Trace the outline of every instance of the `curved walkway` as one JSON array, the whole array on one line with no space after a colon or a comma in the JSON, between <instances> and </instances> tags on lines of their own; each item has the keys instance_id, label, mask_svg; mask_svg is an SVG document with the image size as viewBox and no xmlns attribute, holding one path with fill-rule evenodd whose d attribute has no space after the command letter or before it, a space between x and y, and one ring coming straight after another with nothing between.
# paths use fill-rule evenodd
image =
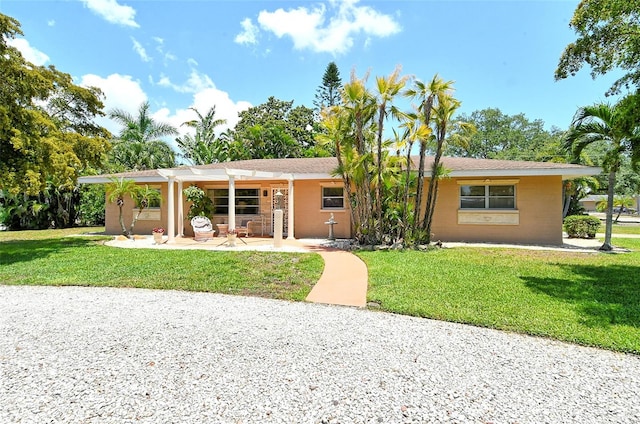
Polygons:
<instances>
[{"instance_id":1,"label":"curved walkway","mask_svg":"<svg viewBox=\"0 0 640 424\"><path fill-rule=\"evenodd\" d=\"M319 280L314 286L306 299L311 302L360 307L366 306L366 299L368 284L368 269L362 260L350 252L313 246L309 246L310 250L319 253L323 259L325 264L323 272Z\"/></svg>"}]
</instances>

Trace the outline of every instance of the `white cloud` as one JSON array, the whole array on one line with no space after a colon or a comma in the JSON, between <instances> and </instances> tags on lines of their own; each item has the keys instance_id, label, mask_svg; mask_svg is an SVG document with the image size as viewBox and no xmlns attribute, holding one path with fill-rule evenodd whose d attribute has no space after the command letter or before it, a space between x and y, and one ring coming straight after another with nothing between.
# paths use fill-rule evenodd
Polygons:
<instances>
[{"instance_id":1,"label":"white cloud","mask_svg":"<svg viewBox=\"0 0 640 424\"><path fill-rule=\"evenodd\" d=\"M26 60L32 63L37 66L41 66L47 63L50 58L46 54L31 46L27 40L23 38L17 38L15 39L7 39L7 44L17 49L22 55Z\"/></svg>"},{"instance_id":2,"label":"white cloud","mask_svg":"<svg viewBox=\"0 0 640 424\"><path fill-rule=\"evenodd\" d=\"M107 22L111 23L136 28L140 27L135 20L136 11L132 7L118 4L117 0L81 0L84 4L84 5L95 13L104 18Z\"/></svg>"},{"instance_id":3,"label":"white cloud","mask_svg":"<svg viewBox=\"0 0 640 424\"><path fill-rule=\"evenodd\" d=\"M133 50L139 55L143 62L149 62L152 60L147 53L145 49L140 42L138 42L134 37L130 37L133 43Z\"/></svg>"},{"instance_id":4,"label":"white cloud","mask_svg":"<svg viewBox=\"0 0 640 424\"><path fill-rule=\"evenodd\" d=\"M234 41L239 44L256 44L259 30L252 22L250 18L245 18L241 23L243 31L235 37Z\"/></svg>"},{"instance_id":5,"label":"white cloud","mask_svg":"<svg viewBox=\"0 0 640 424\"><path fill-rule=\"evenodd\" d=\"M140 105L147 100L147 96L142 89L139 81L134 81L131 76L116 74L112 74L105 78L92 74L87 74L82 77L79 85L87 87L91 86L100 88L105 96L103 102L105 106L104 110L107 113L111 110L116 108L124 110L135 116ZM114 134L118 134L121 129L119 125L107 117L96 118L96 122L106 128Z\"/></svg>"},{"instance_id":6,"label":"white cloud","mask_svg":"<svg viewBox=\"0 0 640 424\"><path fill-rule=\"evenodd\" d=\"M166 66L169 61L174 61L178 58L176 56L168 52L164 52L164 39L160 37L152 37L154 41L155 41L157 45L156 47L156 51L162 55L165 66Z\"/></svg>"},{"instance_id":7,"label":"white cloud","mask_svg":"<svg viewBox=\"0 0 640 424\"><path fill-rule=\"evenodd\" d=\"M196 69L192 68L188 80L181 84L173 83L167 75L162 74L157 84L164 87L170 88L180 93L196 93L211 88L215 87L213 81L205 74L198 72Z\"/></svg>"},{"instance_id":8,"label":"white cloud","mask_svg":"<svg viewBox=\"0 0 640 424\"><path fill-rule=\"evenodd\" d=\"M52 20L47 21L47 25L50 27L51 27L55 26L56 22L56 21L52 19Z\"/></svg>"},{"instance_id":9,"label":"white cloud","mask_svg":"<svg viewBox=\"0 0 640 424\"><path fill-rule=\"evenodd\" d=\"M259 13L258 20L261 29L272 32L279 38L288 36L292 39L295 49L302 50L307 49L316 52L326 52L334 54L343 54L350 50L354 43L354 36L359 35L364 35L366 44L370 43L371 37L386 37L397 33L402 29L392 16L383 14L368 6L357 6L358 0L329 1L331 13L322 4L313 8L301 7L294 9L285 10L281 8L273 12L264 10ZM255 28L248 18L243 21L244 32L235 37L238 43L238 37L245 36L248 32L244 25L247 21L255 31Z\"/></svg>"},{"instance_id":10,"label":"white cloud","mask_svg":"<svg viewBox=\"0 0 640 424\"><path fill-rule=\"evenodd\" d=\"M238 114L252 106L248 101L234 101L230 98L228 93L216 88L210 77L193 70L188 79L181 87L189 87L193 96L190 106L173 112L168 107L163 107L151 114L154 120L172 125L178 129L181 135L192 130L180 124L196 118L195 113L188 107L194 107L204 114L215 105L217 119L227 119L227 124L219 127L220 131L235 127L239 119ZM105 95L104 101L106 113L115 108L124 110L136 116L139 106L148 99L139 82L134 80L129 75L112 74L105 78L91 74L82 77L79 85L99 87ZM120 125L106 117L96 119L96 122L109 130L116 136L121 130ZM178 150L173 136L165 139L174 149ZM163 77L160 81L168 81L169 86L173 88L168 77Z\"/></svg>"}]
</instances>

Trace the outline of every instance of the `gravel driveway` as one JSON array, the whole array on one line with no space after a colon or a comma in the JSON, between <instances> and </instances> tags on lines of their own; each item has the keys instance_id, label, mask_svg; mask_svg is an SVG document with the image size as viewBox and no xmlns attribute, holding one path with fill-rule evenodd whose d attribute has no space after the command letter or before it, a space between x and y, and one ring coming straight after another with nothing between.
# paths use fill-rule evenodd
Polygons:
<instances>
[{"instance_id":1,"label":"gravel driveway","mask_svg":"<svg viewBox=\"0 0 640 424\"><path fill-rule=\"evenodd\" d=\"M348 308L211 294L130 289L29 287L0 286L0 422L50 423L55 422L94 423L424 423L640 423L640 357L474 327Z\"/></svg>"}]
</instances>

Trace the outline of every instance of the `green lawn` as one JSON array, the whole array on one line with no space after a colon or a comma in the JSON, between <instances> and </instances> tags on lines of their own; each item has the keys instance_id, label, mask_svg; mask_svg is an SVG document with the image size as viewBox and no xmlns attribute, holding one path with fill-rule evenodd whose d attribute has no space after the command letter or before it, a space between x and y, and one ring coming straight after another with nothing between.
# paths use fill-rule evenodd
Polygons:
<instances>
[{"instance_id":1,"label":"green lawn","mask_svg":"<svg viewBox=\"0 0 640 424\"><path fill-rule=\"evenodd\" d=\"M640 225L636 224L614 224L612 235L619 234L640 234ZM605 226L601 225L598 231L600 233L605 233Z\"/></svg>"},{"instance_id":2,"label":"green lawn","mask_svg":"<svg viewBox=\"0 0 640 424\"><path fill-rule=\"evenodd\" d=\"M369 268L369 285L368 300L380 304L384 311L470 324L556 338L562 340L627 352L640 353L640 249L640 239L614 239L612 244L636 250L631 253L619 254L536 251L496 248L466 248L444 249L427 252L406 251L372 252L358 252Z\"/></svg>"},{"instance_id":3,"label":"green lawn","mask_svg":"<svg viewBox=\"0 0 640 424\"><path fill-rule=\"evenodd\" d=\"M318 254L255 252L229 252L198 250L123 249L104 246L104 241L113 238L96 235L72 236L77 233L94 230L100 231L104 228L6 232L0 232L0 283L14 285L64 285L130 287L157 289L170 289L213 292L295 300L303 300L320 277L324 263Z\"/></svg>"}]
</instances>

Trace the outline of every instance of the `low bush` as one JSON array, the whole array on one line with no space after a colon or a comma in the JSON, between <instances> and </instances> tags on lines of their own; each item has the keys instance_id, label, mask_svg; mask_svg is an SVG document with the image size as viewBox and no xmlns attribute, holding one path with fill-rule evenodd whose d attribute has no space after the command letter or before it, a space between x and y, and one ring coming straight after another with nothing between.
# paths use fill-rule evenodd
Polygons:
<instances>
[{"instance_id":1,"label":"low bush","mask_svg":"<svg viewBox=\"0 0 640 424\"><path fill-rule=\"evenodd\" d=\"M564 223L564 229L570 238L593 238L601 224L598 218L586 215L573 215L565 218Z\"/></svg>"}]
</instances>

